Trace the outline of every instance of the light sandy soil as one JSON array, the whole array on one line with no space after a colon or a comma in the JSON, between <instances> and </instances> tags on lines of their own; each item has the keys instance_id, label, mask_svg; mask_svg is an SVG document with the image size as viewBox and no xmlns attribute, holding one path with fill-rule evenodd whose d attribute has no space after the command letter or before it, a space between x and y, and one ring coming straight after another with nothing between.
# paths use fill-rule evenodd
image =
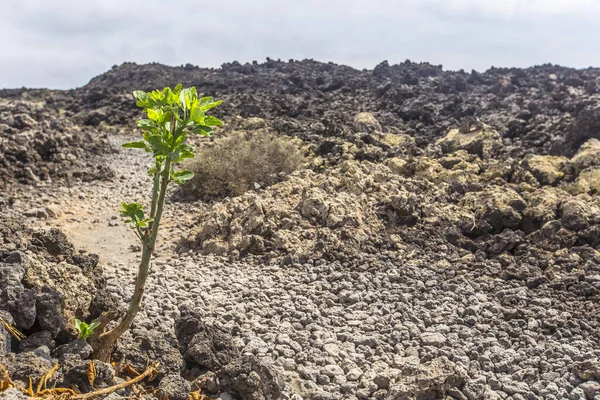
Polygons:
<instances>
[{"instance_id":1,"label":"light sandy soil","mask_svg":"<svg viewBox=\"0 0 600 400\"><path fill-rule=\"evenodd\" d=\"M135 249L139 244L138 238L118 214L123 201L136 201L146 205L151 194L151 180L145 172L151 160L150 154L134 149L125 149L117 153L109 155L112 167L116 170L116 178L109 182L96 181L78 184L59 193L53 202L60 205L56 218L45 220L44 224L48 227L59 227L65 232L76 248L86 252L98 254L102 263L108 266L123 265L137 266L140 252ZM167 204L162 226L162 236L159 232L159 244L178 240L178 237L168 236L168 230L170 223L169 212L171 205ZM120 148L120 144L131 140L131 136L120 135L111 137L112 145Z\"/></svg>"}]
</instances>

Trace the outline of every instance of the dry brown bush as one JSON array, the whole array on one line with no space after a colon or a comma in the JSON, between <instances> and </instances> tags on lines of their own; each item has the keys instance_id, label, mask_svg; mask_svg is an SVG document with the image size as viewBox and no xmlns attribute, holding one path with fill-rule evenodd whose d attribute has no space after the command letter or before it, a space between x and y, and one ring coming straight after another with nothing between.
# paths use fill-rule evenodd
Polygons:
<instances>
[{"instance_id":1,"label":"dry brown bush","mask_svg":"<svg viewBox=\"0 0 600 400\"><path fill-rule=\"evenodd\" d=\"M195 173L194 178L186 183L182 190L185 197L202 198L217 198L240 195L254 187L255 183L263 187L279 182L283 176L299 168L302 164L304 159L299 140L260 131L255 132L232 132L226 136L217 138L211 143L198 150L195 159L190 161L186 167Z\"/></svg>"}]
</instances>

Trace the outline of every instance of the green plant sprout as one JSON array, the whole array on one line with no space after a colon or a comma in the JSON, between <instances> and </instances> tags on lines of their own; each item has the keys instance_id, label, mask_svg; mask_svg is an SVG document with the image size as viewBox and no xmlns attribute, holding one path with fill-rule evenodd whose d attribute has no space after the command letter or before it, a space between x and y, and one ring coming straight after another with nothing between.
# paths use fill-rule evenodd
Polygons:
<instances>
[{"instance_id":1,"label":"green plant sprout","mask_svg":"<svg viewBox=\"0 0 600 400\"><path fill-rule=\"evenodd\" d=\"M80 319L75 319L74 323L75 327L78 332L78 338L81 339L85 340L90 336L92 335L95 329L99 326L100 326L100 322L93 322L88 325L87 323L79 320Z\"/></svg>"},{"instance_id":2,"label":"green plant sprout","mask_svg":"<svg viewBox=\"0 0 600 400\"><path fill-rule=\"evenodd\" d=\"M164 205L167 186L172 182L181 184L193 177L193 172L188 170L176 170L173 165L195 156L195 149L187 143L188 134L196 134L207 137L212 136L214 127L223 125L223 122L214 116L206 115L207 111L219 105L222 101L216 101L211 97L203 97L199 98L195 87L183 89L181 83L173 89L168 87L148 93L140 90L133 92L137 106L145 110L148 118L139 120L137 125L143 130L143 140L123 144L123 147L142 149L153 154L155 164L147 171L153 180L150 211L147 215L142 204L123 202L120 214L131 227L142 243L142 255L136 279L134 292L125 315L114 328L106 332L100 333L110 321L108 317L100 318L100 330L89 339L94 349L94 357L100 360L108 361L119 337L129 329L140 307L149 270L151 257L154 250Z\"/></svg>"}]
</instances>

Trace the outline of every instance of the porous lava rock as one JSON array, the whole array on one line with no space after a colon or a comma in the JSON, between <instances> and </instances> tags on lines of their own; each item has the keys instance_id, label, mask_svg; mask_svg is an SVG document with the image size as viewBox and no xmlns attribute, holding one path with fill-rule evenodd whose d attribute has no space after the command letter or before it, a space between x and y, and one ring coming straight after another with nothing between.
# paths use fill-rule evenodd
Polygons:
<instances>
[{"instance_id":1,"label":"porous lava rock","mask_svg":"<svg viewBox=\"0 0 600 400\"><path fill-rule=\"evenodd\" d=\"M111 167L101 162L101 157L114 151L109 142L106 133L95 129L81 127L76 121L66 115L66 111L59 106L55 100L55 95L49 91L5 91L0 91L0 157L0 190L6 191L15 184L35 185L51 183L57 181L71 182L75 180L91 181L98 179L108 179L113 177L114 172Z\"/></svg>"}]
</instances>

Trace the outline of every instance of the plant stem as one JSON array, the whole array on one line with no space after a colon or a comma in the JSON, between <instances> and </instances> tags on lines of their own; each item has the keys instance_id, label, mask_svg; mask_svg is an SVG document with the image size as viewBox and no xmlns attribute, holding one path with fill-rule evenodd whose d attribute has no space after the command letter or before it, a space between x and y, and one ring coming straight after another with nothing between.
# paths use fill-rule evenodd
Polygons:
<instances>
[{"instance_id":1,"label":"plant stem","mask_svg":"<svg viewBox=\"0 0 600 400\"><path fill-rule=\"evenodd\" d=\"M108 362L113 349L119 337L131 327L133 321L139 310L144 292L147 278L149 274L150 260L154 250L163 209L166 192L170 177L171 159L167 158L165 162L165 169L160 177L160 191L157 197L156 209L156 213L149 236L145 237L143 241L143 247L142 258L139 266L135 284L134 292L127 311L123 318L116 327L109 331L100 335L95 343L95 350L94 357L102 361Z\"/></svg>"},{"instance_id":2,"label":"plant stem","mask_svg":"<svg viewBox=\"0 0 600 400\"><path fill-rule=\"evenodd\" d=\"M160 167L160 163L156 160L155 167L157 171L154 174L153 180L152 199L150 217L150 218L154 218L156 211L156 205L159 189L160 175L159 171ZM153 224L151 221L150 225L150 229L151 229Z\"/></svg>"},{"instance_id":3,"label":"plant stem","mask_svg":"<svg viewBox=\"0 0 600 400\"><path fill-rule=\"evenodd\" d=\"M110 363L110 356L120 336L130 328L140 308L150 267L150 261L154 250L163 210L167 187L170 181L171 173L171 165L172 159L169 154L164 161L164 168L161 174L159 167L161 163L158 159L156 163L157 171L154 176L151 211L151 218L155 219L149 224L149 235L142 236L143 247L142 256L137 275L135 285L134 292L131 298L127 312L115 328L107 332L101 334L91 343L94 350L94 358ZM172 114L170 124L170 132L172 138L176 129L176 120Z\"/></svg>"}]
</instances>

